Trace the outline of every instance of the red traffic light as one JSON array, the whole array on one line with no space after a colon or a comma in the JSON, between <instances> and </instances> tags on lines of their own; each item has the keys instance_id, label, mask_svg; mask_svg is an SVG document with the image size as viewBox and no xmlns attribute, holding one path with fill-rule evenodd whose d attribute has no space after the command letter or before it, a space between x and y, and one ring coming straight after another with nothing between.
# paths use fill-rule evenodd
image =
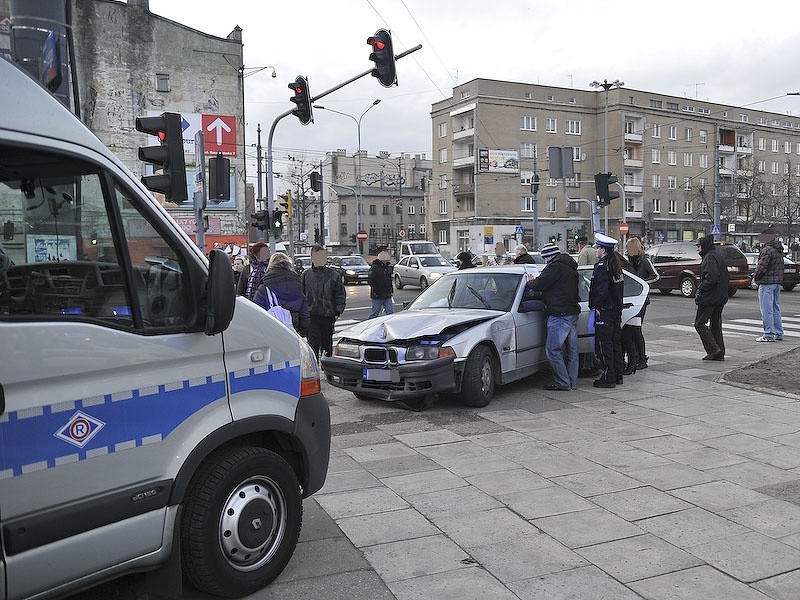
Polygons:
<instances>
[{"instance_id":1,"label":"red traffic light","mask_svg":"<svg viewBox=\"0 0 800 600\"><path fill-rule=\"evenodd\" d=\"M298 76L295 81L288 84L288 88L294 92L294 96L289 99L296 104L296 108L292 112L300 121L304 126L309 123L313 123L312 100L310 95L308 81L304 76Z\"/></svg>"},{"instance_id":2,"label":"red traffic light","mask_svg":"<svg viewBox=\"0 0 800 600\"><path fill-rule=\"evenodd\" d=\"M375 67L372 71L372 76L376 77L384 87L390 87L397 84L396 69L391 34L388 30L381 28L375 32L375 34L367 39L367 43L374 49L368 58L375 63Z\"/></svg>"}]
</instances>

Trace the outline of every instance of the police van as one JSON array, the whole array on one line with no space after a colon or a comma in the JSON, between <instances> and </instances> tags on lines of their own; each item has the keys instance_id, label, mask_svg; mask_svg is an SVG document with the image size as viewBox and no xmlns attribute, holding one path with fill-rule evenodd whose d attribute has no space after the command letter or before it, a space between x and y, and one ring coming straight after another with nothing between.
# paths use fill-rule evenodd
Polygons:
<instances>
[{"instance_id":1,"label":"police van","mask_svg":"<svg viewBox=\"0 0 800 600\"><path fill-rule=\"evenodd\" d=\"M315 359L305 341L253 303L234 295L233 274L228 258L220 249L205 257L143 186L78 119L15 65L0 59L0 224L0 441L0 600L59 597L126 573L146 570L161 589L179 594L182 578L206 593L242 597L272 582L291 558L301 528L303 499L323 487L330 453L330 418Z\"/></svg>"}]
</instances>

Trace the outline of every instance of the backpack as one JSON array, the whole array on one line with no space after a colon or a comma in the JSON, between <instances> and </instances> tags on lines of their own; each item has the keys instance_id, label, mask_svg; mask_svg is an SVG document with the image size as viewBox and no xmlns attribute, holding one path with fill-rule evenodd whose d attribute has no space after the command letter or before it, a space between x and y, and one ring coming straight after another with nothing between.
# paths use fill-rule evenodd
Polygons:
<instances>
[{"instance_id":1,"label":"backpack","mask_svg":"<svg viewBox=\"0 0 800 600\"><path fill-rule=\"evenodd\" d=\"M264 307L268 313L288 327L294 329L294 327L291 312L279 304L276 296L268 287L264 286L265 292L269 306Z\"/></svg>"}]
</instances>

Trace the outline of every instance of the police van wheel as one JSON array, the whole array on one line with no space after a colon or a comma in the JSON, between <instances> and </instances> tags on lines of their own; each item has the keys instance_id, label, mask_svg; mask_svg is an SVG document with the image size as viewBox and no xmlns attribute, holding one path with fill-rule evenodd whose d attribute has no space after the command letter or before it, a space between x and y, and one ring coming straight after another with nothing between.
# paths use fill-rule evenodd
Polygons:
<instances>
[{"instance_id":1,"label":"police van wheel","mask_svg":"<svg viewBox=\"0 0 800 600\"><path fill-rule=\"evenodd\" d=\"M302 520L302 501L299 482L293 470L282 457L266 449L255 447L243 447L229 450L212 457L196 474L187 492L181 526L181 548L183 573L189 582L201 591L227 597L242 597L262 588L278 576L291 558L299 536Z\"/></svg>"}]
</instances>

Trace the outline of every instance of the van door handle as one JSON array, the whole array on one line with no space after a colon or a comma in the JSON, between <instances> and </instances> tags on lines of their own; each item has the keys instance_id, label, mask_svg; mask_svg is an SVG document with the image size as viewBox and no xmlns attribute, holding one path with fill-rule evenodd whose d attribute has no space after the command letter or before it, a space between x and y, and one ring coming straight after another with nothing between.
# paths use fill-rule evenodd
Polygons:
<instances>
[{"instance_id":1,"label":"van door handle","mask_svg":"<svg viewBox=\"0 0 800 600\"><path fill-rule=\"evenodd\" d=\"M259 362L263 362L264 358L264 352L262 351L254 351L250 353L250 358L251 362L255 363Z\"/></svg>"}]
</instances>

